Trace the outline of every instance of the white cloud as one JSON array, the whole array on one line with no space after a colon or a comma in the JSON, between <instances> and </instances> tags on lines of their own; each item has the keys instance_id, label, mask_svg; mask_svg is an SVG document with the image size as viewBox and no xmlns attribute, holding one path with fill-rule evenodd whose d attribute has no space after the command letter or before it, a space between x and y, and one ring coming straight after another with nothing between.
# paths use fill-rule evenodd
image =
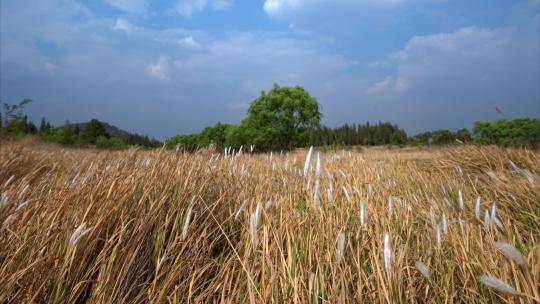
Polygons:
<instances>
[{"instance_id":1,"label":"white cloud","mask_svg":"<svg viewBox=\"0 0 540 304\"><path fill-rule=\"evenodd\" d=\"M185 17L191 17L192 15L201 11L205 8L207 4L207 0L180 0L178 1L177 1L174 7L179 14Z\"/></svg>"},{"instance_id":2,"label":"white cloud","mask_svg":"<svg viewBox=\"0 0 540 304\"><path fill-rule=\"evenodd\" d=\"M373 94L393 92L404 92L408 89L406 81L401 77L395 78L392 76L386 76L383 80L376 82L371 85L365 90L366 94Z\"/></svg>"},{"instance_id":3,"label":"white cloud","mask_svg":"<svg viewBox=\"0 0 540 304\"><path fill-rule=\"evenodd\" d=\"M345 7L346 8L356 8L371 5L386 5L401 2L403 0L265 0L263 8L268 15L274 16L289 15L295 11L308 10L321 7L325 10L331 10Z\"/></svg>"},{"instance_id":4,"label":"white cloud","mask_svg":"<svg viewBox=\"0 0 540 304\"><path fill-rule=\"evenodd\" d=\"M160 80L169 80L169 60L167 57L163 56L159 58L159 59L156 63L152 63L148 65L147 70L150 76L151 76Z\"/></svg>"},{"instance_id":5,"label":"white cloud","mask_svg":"<svg viewBox=\"0 0 540 304\"><path fill-rule=\"evenodd\" d=\"M233 5L234 1L235 0L214 0L212 3L212 5L213 9L217 10L221 10L226 9Z\"/></svg>"},{"instance_id":6,"label":"white cloud","mask_svg":"<svg viewBox=\"0 0 540 304\"><path fill-rule=\"evenodd\" d=\"M147 0L105 0L108 4L116 8L125 12L138 14L146 12L147 8Z\"/></svg>"},{"instance_id":7,"label":"white cloud","mask_svg":"<svg viewBox=\"0 0 540 304\"><path fill-rule=\"evenodd\" d=\"M284 11L297 9L300 5L302 1L300 0L266 0L263 6L264 9L267 14L272 15L276 15L283 12Z\"/></svg>"},{"instance_id":8,"label":"white cloud","mask_svg":"<svg viewBox=\"0 0 540 304\"><path fill-rule=\"evenodd\" d=\"M125 31L127 33L131 33L131 32L133 29L133 25L128 21L122 18L117 18L115 25L113 29L121 31Z\"/></svg>"},{"instance_id":9,"label":"white cloud","mask_svg":"<svg viewBox=\"0 0 540 304\"><path fill-rule=\"evenodd\" d=\"M210 5L215 10L223 10L228 8L234 4L234 0L178 0L174 6L175 10L181 15L185 17L191 17L197 13L202 11Z\"/></svg>"},{"instance_id":10,"label":"white cloud","mask_svg":"<svg viewBox=\"0 0 540 304\"><path fill-rule=\"evenodd\" d=\"M393 82L393 78L391 76L387 76L381 81L375 83L366 89L366 93L369 94L373 94L388 91L391 87Z\"/></svg>"},{"instance_id":11,"label":"white cloud","mask_svg":"<svg viewBox=\"0 0 540 304\"><path fill-rule=\"evenodd\" d=\"M528 48L515 49L512 45L513 36L510 29L495 29L472 27L465 27L452 32L421 36L416 36L410 39L402 50L390 55L388 65L397 67L396 83L395 88L401 90L408 87L410 89L425 87L436 82L443 86L450 87L467 79L471 82L482 82L482 79L493 79L502 76L501 72L505 69L513 69L511 62L515 52L522 52Z\"/></svg>"},{"instance_id":12,"label":"white cloud","mask_svg":"<svg viewBox=\"0 0 540 304\"><path fill-rule=\"evenodd\" d=\"M178 40L178 44L184 47L189 48L195 49L200 48L200 44L192 37L194 36L187 36Z\"/></svg>"}]
</instances>

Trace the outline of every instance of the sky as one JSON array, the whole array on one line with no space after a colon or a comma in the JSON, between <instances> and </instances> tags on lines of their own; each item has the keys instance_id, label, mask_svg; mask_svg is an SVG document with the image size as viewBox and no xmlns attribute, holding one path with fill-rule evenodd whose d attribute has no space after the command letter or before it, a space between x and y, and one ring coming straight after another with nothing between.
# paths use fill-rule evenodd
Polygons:
<instances>
[{"instance_id":1,"label":"sky","mask_svg":"<svg viewBox=\"0 0 540 304\"><path fill-rule=\"evenodd\" d=\"M342 124L387 121L397 124L412 135L425 130L472 128L474 121L527 116L540 118L540 0L157 0L0 0L0 102L15 103L27 97L35 101L25 111L36 123L44 116L55 125L97 118L127 130L164 139L175 135L196 132L217 122L238 124L245 115L250 103L275 83L284 86L302 85L321 105L324 124L334 127Z\"/></svg>"}]
</instances>

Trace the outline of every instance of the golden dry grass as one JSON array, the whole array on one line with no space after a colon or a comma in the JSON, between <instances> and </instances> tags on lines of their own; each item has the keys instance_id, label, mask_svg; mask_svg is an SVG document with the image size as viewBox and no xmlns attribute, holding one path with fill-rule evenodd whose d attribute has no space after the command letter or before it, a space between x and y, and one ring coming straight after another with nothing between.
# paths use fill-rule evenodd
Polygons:
<instances>
[{"instance_id":1,"label":"golden dry grass","mask_svg":"<svg viewBox=\"0 0 540 304\"><path fill-rule=\"evenodd\" d=\"M307 151L302 150L289 154L242 155L216 159L217 152L203 151L193 154L165 150L116 152L68 149L28 142L0 142L0 303L250 303L386 303L411 302L436 303L530 303L540 298L540 157L535 151L469 146L448 148L366 149L361 153L340 151L322 153L319 208L314 206L316 152L313 156L308 176L301 176ZM487 289L478 281L481 274L500 278L525 296L513 297ZM495 248L495 240L508 243L520 249L527 263L522 269ZM391 242L392 269L384 269L383 238L386 232ZM491 222L484 224L485 210L491 211L492 202L496 202L496 216L503 225L503 231ZM254 251L250 220L259 201L261 205ZM509 166L508 160L532 172L532 182ZM430 268L429 278L424 278L414 265L420 261ZM359 201L365 201L365 225L360 224ZM475 219L475 200L481 196L481 219ZM189 207L192 211L185 241L182 236ZM429 213L440 228L440 245ZM442 229L442 214L447 218L447 234ZM459 190L463 196L464 210L459 209ZM338 240L341 232L344 238L342 249ZM236 215L245 199L245 208Z\"/></svg>"}]
</instances>

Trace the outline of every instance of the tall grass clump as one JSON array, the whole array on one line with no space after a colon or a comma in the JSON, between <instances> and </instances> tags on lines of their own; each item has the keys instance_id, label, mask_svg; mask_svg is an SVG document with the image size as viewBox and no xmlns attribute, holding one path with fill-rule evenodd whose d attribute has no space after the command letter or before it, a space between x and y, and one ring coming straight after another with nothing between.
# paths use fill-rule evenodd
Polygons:
<instances>
[{"instance_id":1,"label":"tall grass clump","mask_svg":"<svg viewBox=\"0 0 540 304\"><path fill-rule=\"evenodd\" d=\"M314 153L313 148L273 154L253 154L253 148L217 150L211 148L188 152L181 150L145 150L111 151L63 148L45 143L21 142L0 142L0 303L427 303L536 303L540 298L540 159L537 150L461 145L453 147L388 149L380 147L366 148L359 152L335 150Z\"/></svg>"}]
</instances>

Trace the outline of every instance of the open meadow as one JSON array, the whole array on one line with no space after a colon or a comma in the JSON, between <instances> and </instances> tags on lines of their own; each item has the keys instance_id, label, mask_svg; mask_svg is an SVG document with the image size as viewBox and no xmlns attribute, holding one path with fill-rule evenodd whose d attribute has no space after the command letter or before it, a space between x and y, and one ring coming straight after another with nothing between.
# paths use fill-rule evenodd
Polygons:
<instances>
[{"instance_id":1,"label":"open meadow","mask_svg":"<svg viewBox=\"0 0 540 304\"><path fill-rule=\"evenodd\" d=\"M0 143L0 303L400 303L534 303L540 300L540 154L532 150L466 145L432 148L365 148L361 150L318 151L298 150L288 153L250 154L248 149L226 152L209 149L191 153L166 149L114 151L66 148L31 141L5 142Z\"/></svg>"}]
</instances>

